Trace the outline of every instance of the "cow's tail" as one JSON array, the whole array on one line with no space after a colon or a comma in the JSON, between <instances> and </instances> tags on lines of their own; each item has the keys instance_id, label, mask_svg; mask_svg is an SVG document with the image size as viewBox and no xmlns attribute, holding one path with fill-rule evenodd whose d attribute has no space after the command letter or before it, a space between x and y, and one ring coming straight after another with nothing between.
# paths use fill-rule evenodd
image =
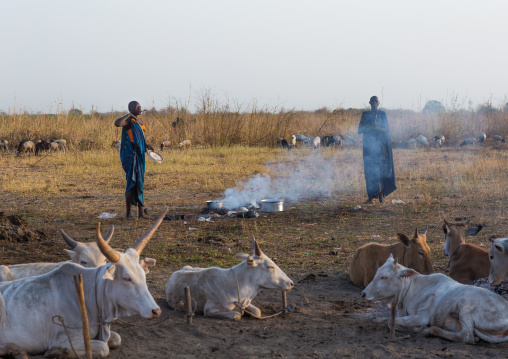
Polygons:
<instances>
[{"instance_id":1,"label":"cow's tail","mask_svg":"<svg viewBox=\"0 0 508 359\"><path fill-rule=\"evenodd\" d=\"M476 329L474 329L474 333L481 339L487 342L494 343L500 343L506 341L508 341L508 335L502 336L493 336L483 333Z\"/></svg>"}]
</instances>

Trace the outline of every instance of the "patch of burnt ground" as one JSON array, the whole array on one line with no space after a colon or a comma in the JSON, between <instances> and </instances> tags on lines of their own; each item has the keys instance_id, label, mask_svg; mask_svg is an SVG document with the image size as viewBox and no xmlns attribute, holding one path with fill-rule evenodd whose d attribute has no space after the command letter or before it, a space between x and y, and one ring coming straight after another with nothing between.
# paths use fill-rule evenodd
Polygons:
<instances>
[{"instance_id":1,"label":"patch of burnt ground","mask_svg":"<svg viewBox=\"0 0 508 359\"><path fill-rule=\"evenodd\" d=\"M6 216L4 212L0 212L0 241L13 242L37 242L42 241L48 239L48 236L45 232L37 230L30 225L20 216L15 214Z\"/></svg>"}]
</instances>

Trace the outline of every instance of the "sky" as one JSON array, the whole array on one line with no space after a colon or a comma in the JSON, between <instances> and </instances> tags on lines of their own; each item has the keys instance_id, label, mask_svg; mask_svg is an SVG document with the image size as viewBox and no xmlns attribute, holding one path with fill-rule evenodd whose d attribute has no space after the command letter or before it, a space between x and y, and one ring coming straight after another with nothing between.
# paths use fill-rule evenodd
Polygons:
<instances>
[{"instance_id":1,"label":"sky","mask_svg":"<svg viewBox=\"0 0 508 359\"><path fill-rule=\"evenodd\" d=\"M430 0L424 1L402 0L249 0L123 1L0 0L3 17L0 23L0 43L3 51L0 57L0 111L11 113L15 111L54 113L75 107L87 112L126 111L130 100L136 100L145 108L161 109L169 106L183 106L194 112L207 96L222 104L229 103L248 111L253 106L270 110L285 109L306 110L367 107L370 96L379 95L383 108L421 110L428 100L438 100L448 107L471 108L490 101L497 108L508 101L507 40L508 0Z\"/></svg>"}]
</instances>

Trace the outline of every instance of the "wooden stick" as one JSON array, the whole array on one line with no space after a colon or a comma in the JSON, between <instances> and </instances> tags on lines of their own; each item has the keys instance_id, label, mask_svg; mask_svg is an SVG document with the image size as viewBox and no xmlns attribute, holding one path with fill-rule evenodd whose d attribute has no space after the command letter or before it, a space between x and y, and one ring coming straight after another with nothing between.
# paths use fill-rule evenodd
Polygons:
<instances>
[{"instance_id":1,"label":"wooden stick","mask_svg":"<svg viewBox=\"0 0 508 359\"><path fill-rule=\"evenodd\" d=\"M184 288L185 302L187 313L187 324L192 324L192 306L191 299L190 288L191 287L187 286Z\"/></svg>"},{"instance_id":2,"label":"wooden stick","mask_svg":"<svg viewBox=\"0 0 508 359\"><path fill-rule=\"evenodd\" d=\"M80 311L83 324L83 335L86 357L88 359L92 359L91 343L90 340L89 325L87 316L87 312L85 302L83 286L82 274L79 274L79 278L76 274L74 277L75 285L78 298Z\"/></svg>"},{"instance_id":3,"label":"wooden stick","mask_svg":"<svg viewBox=\"0 0 508 359\"><path fill-rule=\"evenodd\" d=\"M282 291L282 299L283 309L287 308L287 301L286 292L284 291Z\"/></svg>"},{"instance_id":4,"label":"wooden stick","mask_svg":"<svg viewBox=\"0 0 508 359\"><path fill-rule=\"evenodd\" d=\"M391 340L395 340L395 320L396 314L397 300L395 299L391 304L391 308L390 327L390 338Z\"/></svg>"}]
</instances>

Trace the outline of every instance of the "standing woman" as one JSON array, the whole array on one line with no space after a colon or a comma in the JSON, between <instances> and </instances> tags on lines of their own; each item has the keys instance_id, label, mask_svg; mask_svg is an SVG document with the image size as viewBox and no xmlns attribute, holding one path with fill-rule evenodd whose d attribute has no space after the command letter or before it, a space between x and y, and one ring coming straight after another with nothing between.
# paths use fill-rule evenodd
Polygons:
<instances>
[{"instance_id":1,"label":"standing woman","mask_svg":"<svg viewBox=\"0 0 508 359\"><path fill-rule=\"evenodd\" d=\"M128 106L129 114L120 118L115 121L115 126L122 127L121 147L120 154L123 169L126 173L126 182L127 182L125 195L126 201L126 219L131 220L135 219L131 214L131 205L138 206L138 218L149 218L146 213L144 206L144 198L143 194L144 190L145 156L145 151L148 149L153 151L153 147L146 144L145 137L146 128L143 122L138 117L142 112L140 104L136 101L131 101Z\"/></svg>"},{"instance_id":2,"label":"standing woman","mask_svg":"<svg viewBox=\"0 0 508 359\"><path fill-rule=\"evenodd\" d=\"M368 198L365 204L372 203L374 198L378 198L379 202L383 202L383 198L396 190L396 186L391 143L388 121L385 112L378 109L380 103L377 96L372 96L369 102L372 110L363 112L357 133L363 134L363 153L364 169Z\"/></svg>"}]
</instances>

